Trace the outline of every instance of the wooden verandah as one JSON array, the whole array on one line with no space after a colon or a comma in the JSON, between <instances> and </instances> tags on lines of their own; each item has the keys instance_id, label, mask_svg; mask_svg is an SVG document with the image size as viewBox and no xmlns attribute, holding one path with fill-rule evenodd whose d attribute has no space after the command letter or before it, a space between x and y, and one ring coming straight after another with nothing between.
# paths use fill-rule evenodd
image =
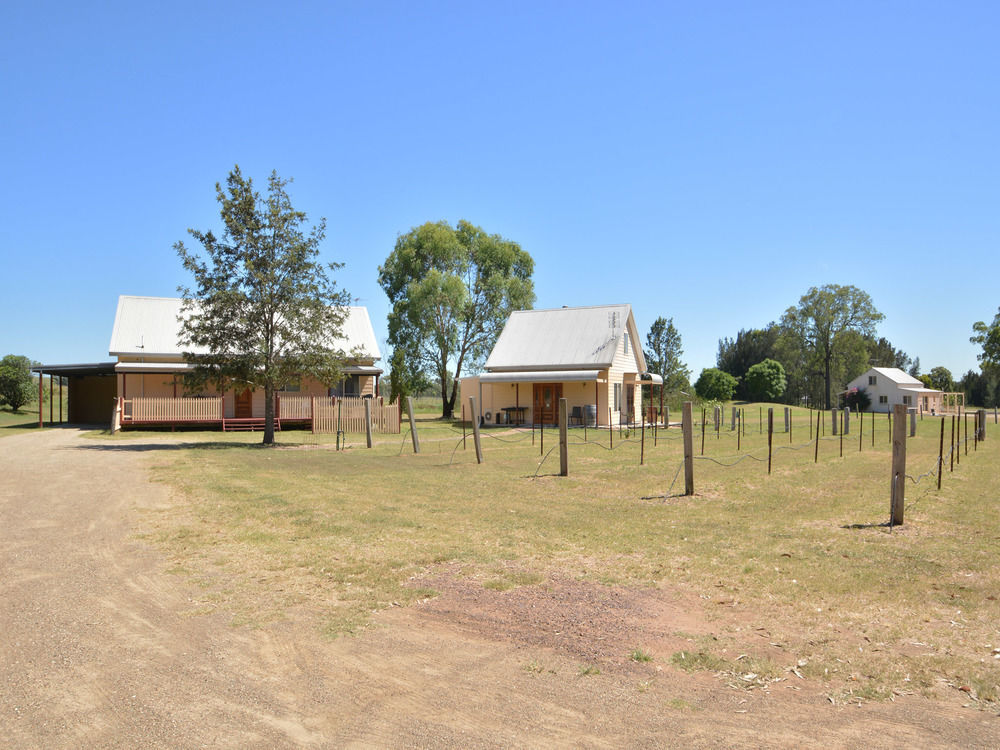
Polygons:
<instances>
[{"instance_id":1,"label":"wooden verandah","mask_svg":"<svg viewBox=\"0 0 1000 750\"><path fill-rule=\"evenodd\" d=\"M398 404L385 404L381 397L327 397L275 394L275 430L281 430L283 424L310 428L314 434L345 432L360 433L365 431L365 401L371 401L372 430L381 433L400 433L400 417ZM134 426L167 425L174 427L181 425L218 425L223 431L246 430L263 430L265 423L264 417L226 417L223 397L136 397L127 398L120 397L116 399L112 421L112 433L122 428Z\"/></svg>"}]
</instances>

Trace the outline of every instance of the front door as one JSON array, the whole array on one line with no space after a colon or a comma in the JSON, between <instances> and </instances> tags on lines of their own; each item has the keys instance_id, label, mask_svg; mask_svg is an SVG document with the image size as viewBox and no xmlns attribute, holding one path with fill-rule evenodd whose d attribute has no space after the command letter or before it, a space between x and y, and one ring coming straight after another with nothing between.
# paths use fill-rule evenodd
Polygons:
<instances>
[{"instance_id":1,"label":"front door","mask_svg":"<svg viewBox=\"0 0 1000 750\"><path fill-rule=\"evenodd\" d=\"M533 419L534 423L553 424L558 421L558 403L561 396L562 388L561 384L535 383L533 391Z\"/></svg>"},{"instance_id":2,"label":"front door","mask_svg":"<svg viewBox=\"0 0 1000 750\"><path fill-rule=\"evenodd\" d=\"M252 392L249 388L240 393L236 393L235 400L234 414L236 419L244 418L248 418L252 417Z\"/></svg>"}]
</instances>

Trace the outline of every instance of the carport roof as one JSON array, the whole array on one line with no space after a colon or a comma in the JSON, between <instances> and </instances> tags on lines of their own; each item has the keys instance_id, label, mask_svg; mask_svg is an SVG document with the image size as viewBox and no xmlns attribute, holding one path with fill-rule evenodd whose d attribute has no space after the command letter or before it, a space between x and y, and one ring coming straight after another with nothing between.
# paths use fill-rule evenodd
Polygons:
<instances>
[{"instance_id":1,"label":"carport roof","mask_svg":"<svg viewBox=\"0 0 1000 750\"><path fill-rule=\"evenodd\" d=\"M48 365L38 365L31 368L31 371L40 374L50 374L64 376L109 375L114 375L116 362L102 362L100 363L58 364Z\"/></svg>"}]
</instances>

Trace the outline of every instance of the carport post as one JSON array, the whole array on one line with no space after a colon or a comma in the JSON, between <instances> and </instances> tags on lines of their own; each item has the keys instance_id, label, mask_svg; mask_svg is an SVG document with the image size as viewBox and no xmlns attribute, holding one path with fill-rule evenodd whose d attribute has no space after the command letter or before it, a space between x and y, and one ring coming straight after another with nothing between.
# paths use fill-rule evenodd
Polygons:
<instances>
[{"instance_id":1,"label":"carport post","mask_svg":"<svg viewBox=\"0 0 1000 750\"><path fill-rule=\"evenodd\" d=\"M44 373L39 370L38 393L38 424L39 428L43 428L43 385Z\"/></svg>"},{"instance_id":2,"label":"carport post","mask_svg":"<svg viewBox=\"0 0 1000 750\"><path fill-rule=\"evenodd\" d=\"M49 389L50 403L50 418L49 420L50 426L54 424L53 412L54 402L54 375L50 373ZM966 433L967 435L967 428Z\"/></svg>"},{"instance_id":3,"label":"carport post","mask_svg":"<svg viewBox=\"0 0 1000 750\"><path fill-rule=\"evenodd\" d=\"M59 404L60 408L59 415L59 420L60 424L63 423L63 379L60 375L59 384L60 388L59 393Z\"/></svg>"}]
</instances>

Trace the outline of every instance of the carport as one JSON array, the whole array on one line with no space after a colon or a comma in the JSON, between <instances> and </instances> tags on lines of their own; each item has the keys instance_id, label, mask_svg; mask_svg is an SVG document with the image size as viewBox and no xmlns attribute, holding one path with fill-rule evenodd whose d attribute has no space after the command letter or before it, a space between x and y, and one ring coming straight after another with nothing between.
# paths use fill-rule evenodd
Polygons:
<instances>
[{"instance_id":1,"label":"carport","mask_svg":"<svg viewBox=\"0 0 1000 750\"><path fill-rule=\"evenodd\" d=\"M49 424L62 423L64 414L62 385L68 385L66 416L66 421L73 423L109 423L116 396L115 362L45 365L34 366L31 371L38 374L39 427L43 427L44 419L43 399L44 391L44 376L49 375ZM58 414L55 413L55 403L58 399ZM55 389L56 384L60 386L57 396Z\"/></svg>"}]
</instances>

